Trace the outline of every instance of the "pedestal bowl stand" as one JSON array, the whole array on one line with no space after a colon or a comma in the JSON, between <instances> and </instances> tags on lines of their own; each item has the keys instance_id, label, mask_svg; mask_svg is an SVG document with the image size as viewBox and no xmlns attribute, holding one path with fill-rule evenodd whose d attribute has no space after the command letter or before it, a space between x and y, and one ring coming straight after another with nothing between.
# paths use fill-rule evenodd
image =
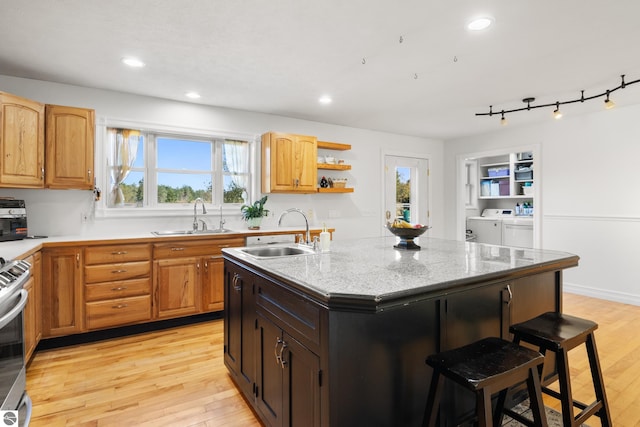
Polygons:
<instances>
[{"instance_id":1,"label":"pedestal bowl stand","mask_svg":"<svg viewBox=\"0 0 640 427\"><path fill-rule=\"evenodd\" d=\"M418 228L397 228L387 224L387 228L391 233L400 238L400 241L393 248L404 250L419 250L422 248L414 242L414 239L418 237L431 227L425 226Z\"/></svg>"}]
</instances>

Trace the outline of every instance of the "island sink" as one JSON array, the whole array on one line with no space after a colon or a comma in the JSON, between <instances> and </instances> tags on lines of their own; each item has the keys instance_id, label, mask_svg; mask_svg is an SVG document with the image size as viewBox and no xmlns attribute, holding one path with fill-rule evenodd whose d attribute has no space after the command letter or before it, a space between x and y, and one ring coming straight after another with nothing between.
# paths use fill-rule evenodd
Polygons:
<instances>
[{"instance_id":1,"label":"island sink","mask_svg":"<svg viewBox=\"0 0 640 427\"><path fill-rule=\"evenodd\" d=\"M264 258L288 256L299 255L307 255L316 253L310 248L305 248L298 246L269 246L265 247L244 248L239 250L251 256L258 258Z\"/></svg>"}]
</instances>

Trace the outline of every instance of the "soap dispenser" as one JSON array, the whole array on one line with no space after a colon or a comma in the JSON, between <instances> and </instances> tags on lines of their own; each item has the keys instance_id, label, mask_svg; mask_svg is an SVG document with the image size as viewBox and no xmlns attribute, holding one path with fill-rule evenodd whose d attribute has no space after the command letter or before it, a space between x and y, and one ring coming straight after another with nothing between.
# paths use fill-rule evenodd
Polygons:
<instances>
[{"instance_id":1,"label":"soap dispenser","mask_svg":"<svg viewBox=\"0 0 640 427\"><path fill-rule=\"evenodd\" d=\"M326 224L323 224L323 229L319 236L320 238L320 247L322 252L328 252L330 249L330 233L327 231Z\"/></svg>"}]
</instances>

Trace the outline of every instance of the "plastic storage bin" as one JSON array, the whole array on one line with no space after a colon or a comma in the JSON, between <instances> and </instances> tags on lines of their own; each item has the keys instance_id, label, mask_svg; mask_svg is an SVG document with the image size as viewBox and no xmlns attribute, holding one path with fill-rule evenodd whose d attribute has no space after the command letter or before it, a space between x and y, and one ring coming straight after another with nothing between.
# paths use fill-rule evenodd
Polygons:
<instances>
[{"instance_id":1,"label":"plastic storage bin","mask_svg":"<svg viewBox=\"0 0 640 427\"><path fill-rule=\"evenodd\" d=\"M495 167L491 168L488 168L487 170L489 178L490 177L499 177L508 176L509 174L509 168L507 167Z\"/></svg>"},{"instance_id":2,"label":"plastic storage bin","mask_svg":"<svg viewBox=\"0 0 640 427\"><path fill-rule=\"evenodd\" d=\"M521 168L517 170L515 170L515 179L518 180L526 180L533 179L533 172L532 168L526 167L528 168Z\"/></svg>"},{"instance_id":3,"label":"plastic storage bin","mask_svg":"<svg viewBox=\"0 0 640 427\"><path fill-rule=\"evenodd\" d=\"M509 196L510 194L510 184L508 180L501 180L499 183L499 196Z\"/></svg>"}]
</instances>

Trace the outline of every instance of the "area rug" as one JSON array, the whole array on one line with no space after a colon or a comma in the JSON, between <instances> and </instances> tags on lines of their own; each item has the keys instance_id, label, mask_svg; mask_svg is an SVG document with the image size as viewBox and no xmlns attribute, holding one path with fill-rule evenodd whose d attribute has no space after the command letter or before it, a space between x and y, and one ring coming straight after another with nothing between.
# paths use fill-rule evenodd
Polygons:
<instances>
[{"instance_id":1,"label":"area rug","mask_svg":"<svg viewBox=\"0 0 640 427\"><path fill-rule=\"evenodd\" d=\"M561 413L556 411L553 409L546 407L545 406L545 410L548 424L549 427L563 427L562 417ZM529 402L530 401L526 400L513 408L514 411L518 413L531 420L533 420L533 417L529 408ZM522 424L511 418L505 415L503 422L503 427L518 427L522 426ZM586 424L582 424L582 427L590 427Z\"/></svg>"}]
</instances>

